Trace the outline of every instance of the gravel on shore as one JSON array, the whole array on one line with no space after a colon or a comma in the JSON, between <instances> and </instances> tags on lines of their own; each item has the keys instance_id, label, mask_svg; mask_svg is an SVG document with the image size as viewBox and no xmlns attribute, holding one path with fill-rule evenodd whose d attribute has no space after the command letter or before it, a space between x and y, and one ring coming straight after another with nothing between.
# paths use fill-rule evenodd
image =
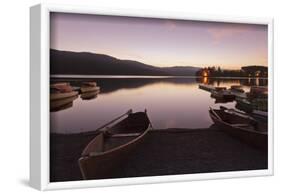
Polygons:
<instances>
[{"instance_id":1,"label":"gravel on shore","mask_svg":"<svg viewBox=\"0 0 281 194\"><path fill-rule=\"evenodd\" d=\"M171 129L150 131L147 135L145 141L129 154L125 161L107 178L118 178L148 176L170 175L185 174L219 172L265 169L268 167L267 154L240 141L234 138L229 136L221 130L212 127L205 129ZM83 180L78 165L78 160L83 149L96 135L95 133L84 133L82 134L51 134L50 141L50 181L53 182Z\"/></svg>"}]
</instances>

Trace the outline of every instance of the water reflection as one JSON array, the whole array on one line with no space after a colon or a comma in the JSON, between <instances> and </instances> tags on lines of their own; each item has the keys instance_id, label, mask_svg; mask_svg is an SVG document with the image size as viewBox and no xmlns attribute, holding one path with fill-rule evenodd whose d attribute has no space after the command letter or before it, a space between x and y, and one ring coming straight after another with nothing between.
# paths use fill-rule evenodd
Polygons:
<instances>
[{"instance_id":1,"label":"water reflection","mask_svg":"<svg viewBox=\"0 0 281 194\"><path fill-rule=\"evenodd\" d=\"M209 106L217 108L222 104L229 108L235 108L235 102L220 102L210 98L210 93L197 88L199 83L208 83L213 85L230 87L232 85L241 85L249 90L249 86L257 83L251 79L214 79L182 78L99 78L94 79L101 88L97 98L91 98L94 100L83 100L86 96L82 96L73 102L73 107L60 111L51 113L51 132L64 133L74 133L93 130L119 115L130 108L136 111L141 111L147 109L154 128L202 128L209 127L213 123L209 117L208 112ZM74 79L70 80L63 80L71 83L71 85L78 86L85 80ZM261 80L257 84L267 84L267 80Z\"/></svg>"},{"instance_id":2,"label":"water reflection","mask_svg":"<svg viewBox=\"0 0 281 194\"><path fill-rule=\"evenodd\" d=\"M82 100L91 100L97 98L98 94L99 94L99 90L91 92L82 93L80 96Z\"/></svg>"},{"instance_id":3,"label":"water reflection","mask_svg":"<svg viewBox=\"0 0 281 194\"><path fill-rule=\"evenodd\" d=\"M241 79L233 78L215 78L203 77L199 77L195 80L199 83L201 83L216 86L229 86L233 85L250 86L267 86L268 84L268 79L264 78L239 78Z\"/></svg>"},{"instance_id":4,"label":"water reflection","mask_svg":"<svg viewBox=\"0 0 281 194\"><path fill-rule=\"evenodd\" d=\"M78 94L77 96L74 96L70 97L57 100L50 101L50 111L53 112L64 110L72 107L73 105L73 101L78 98Z\"/></svg>"}]
</instances>

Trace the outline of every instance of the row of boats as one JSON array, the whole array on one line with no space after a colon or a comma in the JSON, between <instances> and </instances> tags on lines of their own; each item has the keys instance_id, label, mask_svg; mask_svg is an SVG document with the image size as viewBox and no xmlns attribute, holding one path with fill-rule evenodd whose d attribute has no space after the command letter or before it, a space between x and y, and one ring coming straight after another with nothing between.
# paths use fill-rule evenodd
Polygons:
<instances>
[{"instance_id":1,"label":"row of boats","mask_svg":"<svg viewBox=\"0 0 281 194\"><path fill-rule=\"evenodd\" d=\"M252 86L248 92L245 92L242 86L238 85L234 85L232 86L228 89L225 87L216 87L209 85L203 84L199 84L199 88L210 92L211 93L211 97L214 98L216 103L224 103L229 102L236 101L236 108L247 113L252 114L263 117L267 117L268 107L268 88L264 86Z\"/></svg>"},{"instance_id":2,"label":"row of boats","mask_svg":"<svg viewBox=\"0 0 281 194\"><path fill-rule=\"evenodd\" d=\"M129 153L133 151L136 147L144 141L149 131L153 129L146 110L142 112L134 112L130 110L95 130L96 135L83 150L78 162L81 173L84 179L99 179L109 177L112 172L125 160ZM253 104L258 99L267 99L267 91L263 88L251 88L250 92L246 93L243 89L237 86L233 86L229 89L220 87L215 87L207 85L199 85L199 88L210 91L212 96L225 100L236 100L237 102L246 100L250 102L251 112L234 110L221 106L218 110L210 107L209 114L214 123L219 129L249 145L262 150L267 151L268 143L267 122L263 119L268 117L260 113L254 114L257 109ZM95 82L85 82L78 88L73 87L68 83L60 83L52 84L50 96L51 103L58 102L66 99L70 100L77 97L79 93L81 95L99 91L99 88ZM265 112L265 109L260 111Z\"/></svg>"},{"instance_id":3,"label":"row of boats","mask_svg":"<svg viewBox=\"0 0 281 194\"><path fill-rule=\"evenodd\" d=\"M89 100L95 98L96 98L100 91L100 87L98 87L96 82L83 82L80 87L75 87L70 85L70 83L66 82L61 82L59 83L55 83L50 85L50 108L51 112L62 110L69 108L73 106L73 101L78 98L79 94L82 100Z\"/></svg>"},{"instance_id":4,"label":"row of boats","mask_svg":"<svg viewBox=\"0 0 281 194\"><path fill-rule=\"evenodd\" d=\"M121 162L125 160L126 156L139 144L143 142L147 133L152 129L152 125L146 111L133 113L131 109L129 111L97 129L98 135L89 142L82 152L80 159L78 161L81 172L84 179L97 179L109 177L112 172L119 166ZM219 129L249 145L265 151L267 150L267 144L268 140L267 131L267 124L261 120L255 118L247 114L233 109L229 109L221 106L219 109L214 109L210 107L209 114L214 123ZM112 124L125 116L127 117L125 118L115 124Z\"/></svg>"}]
</instances>

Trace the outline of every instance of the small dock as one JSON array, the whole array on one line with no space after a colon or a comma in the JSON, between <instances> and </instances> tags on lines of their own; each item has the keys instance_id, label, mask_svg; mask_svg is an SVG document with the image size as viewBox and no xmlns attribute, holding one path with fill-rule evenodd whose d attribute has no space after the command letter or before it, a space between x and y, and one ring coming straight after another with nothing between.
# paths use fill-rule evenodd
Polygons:
<instances>
[{"instance_id":1,"label":"small dock","mask_svg":"<svg viewBox=\"0 0 281 194\"><path fill-rule=\"evenodd\" d=\"M216 89L215 88L215 87L210 85L204 84L199 84L199 88L206 91L211 92Z\"/></svg>"}]
</instances>

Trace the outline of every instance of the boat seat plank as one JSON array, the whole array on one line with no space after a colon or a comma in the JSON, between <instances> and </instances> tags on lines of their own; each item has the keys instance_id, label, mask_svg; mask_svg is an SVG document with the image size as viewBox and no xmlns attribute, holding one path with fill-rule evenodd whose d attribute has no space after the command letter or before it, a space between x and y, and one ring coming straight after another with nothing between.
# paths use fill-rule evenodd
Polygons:
<instances>
[{"instance_id":1,"label":"boat seat plank","mask_svg":"<svg viewBox=\"0 0 281 194\"><path fill-rule=\"evenodd\" d=\"M237 124L230 124L231 126L236 127L252 127L248 124L239 123Z\"/></svg>"},{"instance_id":2,"label":"boat seat plank","mask_svg":"<svg viewBox=\"0 0 281 194\"><path fill-rule=\"evenodd\" d=\"M109 136L112 137L135 137L140 135L142 133L125 133L123 134L116 134Z\"/></svg>"}]
</instances>

